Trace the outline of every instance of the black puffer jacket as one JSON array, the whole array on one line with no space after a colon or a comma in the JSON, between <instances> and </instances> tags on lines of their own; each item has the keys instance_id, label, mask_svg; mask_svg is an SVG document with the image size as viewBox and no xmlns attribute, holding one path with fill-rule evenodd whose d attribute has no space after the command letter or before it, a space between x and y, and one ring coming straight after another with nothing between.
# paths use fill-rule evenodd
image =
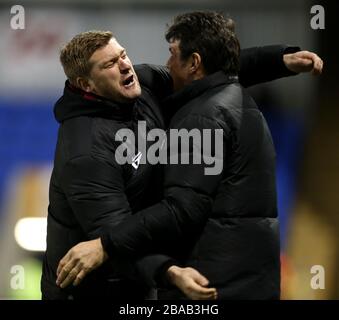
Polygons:
<instances>
[{"instance_id":1,"label":"black puffer jacket","mask_svg":"<svg viewBox=\"0 0 339 320\"><path fill-rule=\"evenodd\" d=\"M222 161L223 171L215 175L205 175L206 164L173 165L169 164L165 165L164 200L157 204L140 212L121 224L118 229L112 229L102 236L103 245L110 256L134 256L148 251L167 250L168 255L176 258L185 265L194 267L208 278L212 286L217 286L220 299L278 299L280 294L279 238L276 202L275 167L275 152L270 133L265 120L253 100L238 83L235 77L227 76L222 71L193 82L182 91L168 98L166 103L169 108L177 107L178 111L170 122L170 128L191 130L220 129L223 135L223 148L211 152L218 151L217 161ZM214 199L212 208L207 211L196 210L201 198L192 203L191 192L208 195ZM167 200L172 197L183 210L174 213L167 209ZM200 231L194 223L201 223L205 217L206 225ZM168 215L173 215L177 224L172 225L168 223ZM144 273L146 277L150 275L153 267L149 266ZM179 297L170 295L162 295L168 298ZM173 148L170 141L168 152ZM159 256L158 266L163 257ZM201 154L205 156L206 149ZM194 152L192 147L190 153Z\"/></svg>"},{"instance_id":2,"label":"black puffer jacket","mask_svg":"<svg viewBox=\"0 0 339 320\"><path fill-rule=\"evenodd\" d=\"M162 176L156 173L157 167L149 164L140 164L136 170L131 164L119 165L115 159L115 151L120 143L114 138L120 128L135 130L138 119L147 122L147 131L164 126L163 117L159 108L158 97L150 92L147 87L142 87L142 95L133 105L117 104L97 96L85 93L73 87L67 81L63 95L55 105L55 116L60 124L53 171L50 183L47 238L47 248L44 260L41 286L44 299L113 298L144 298L147 289L145 285L127 281L122 282L121 270L127 271L128 264L120 266L120 261L109 262L94 272L78 288L70 287L63 290L56 286L56 270L60 260L72 246L82 241L97 238L102 232L103 226L115 226L131 214L152 204L159 197L158 178ZM171 81L166 71L163 75L160 69L156 71L165 82ZM151 68L145 67L144 73L152 72Z\"/></svg>"},{"instance_id":3,"label":"black puffer jacket","mask_svg":"<svg viewBox=\"0 0 339 320\"><path fill-rule=\"evenodd\" d=\"M193 244L192 249L187 251L185 259L180 260L184 265L196 268L210 280L210 285L217 288L219 299L278 299L280 295L280 283L279 238L276 199L275 168L275 152L270 133L265 120L252 99L238 83L230 81L223 73L217 73L195 83L173 98L172 103L182 107L171 121L170 128L222 128L224 132L224 168L217 185L208 185L214 197L213 207L206 224L197 242ZM180 168L170 168L166 172L166 181L173 178L173 174L182 175ZM167 298L177 296L178 292L161 292L160 297Z\"/></svg>"}]
</instances>

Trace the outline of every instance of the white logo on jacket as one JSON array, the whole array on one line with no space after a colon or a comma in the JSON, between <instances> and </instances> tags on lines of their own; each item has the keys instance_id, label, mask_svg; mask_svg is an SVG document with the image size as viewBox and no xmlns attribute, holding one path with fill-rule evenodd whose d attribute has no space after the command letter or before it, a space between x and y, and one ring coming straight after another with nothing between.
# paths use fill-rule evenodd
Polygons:
<instances>
[{"instance_id":1,"label":"white logo on jacket","mask_svg":"<svg viewBox=\"0 0 339 320\"><path fill-rule=\"evenodd\" d=\"M137 155L132 158L132 166L136 169L138 169L142 156L142 153L139 151Z\"/></svg>"}]
</instances>

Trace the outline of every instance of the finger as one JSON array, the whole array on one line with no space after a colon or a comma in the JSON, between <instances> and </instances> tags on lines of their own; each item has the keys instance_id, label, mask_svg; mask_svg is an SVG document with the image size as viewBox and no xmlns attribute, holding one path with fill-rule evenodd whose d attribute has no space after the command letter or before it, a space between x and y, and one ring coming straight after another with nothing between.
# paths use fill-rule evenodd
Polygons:
<instances>
[{"instance_id":1,"label":"finger","mask_svg":"<svg viewBox=\"0 0 339 320\"><path fill-rule=\"evenodd\" d=\"M218 295L217 290L216 290L211 299L212 300L217 300L218 299Z\"/></svg>"},{"instance_id":2,"label":"finger","mask_svg":"<svg viewBox=\"0 0 339 320\"><path fill-rule=\"evenodd\" d=\"M323 65L324 65L322 60L321 59L320 66L320 75L323 71Z\"/></svg>"},{"instance_id":3,"label":"finger","mask_svg":"<svg viewBox=\"0 0 339 320\"><path fill-rule=\"evenodd\" d=\"M313 64L313 60L309 58L305 57L297 57L296 59L296 63L301 64L305 66L311 66Z\"/></svg>"},{"instance_id":4,"label":"finger","mask_svg":"<svg viewBox=\"0 0 339 320\"><path fill-rule=\"evenodd\" d=\"M198 295L207 295L211 294L215 292L215 289L213 288L207 288L203 287L197 283L193 281L190 286L190 290L197 294Z\"/></svg>"},{"instance_id":5,"label":"finger","mask_svg":"<svg viewBox=\"0 0 339 320\"><path fill-rule=\"evenodd\" d=\"M80 271L80 268L76 268L76 267L70 271L65 279L61 282L60 287L63 288L67 287L68 286L72 283L73 283L77 276Z\"/></svg>"},{"instance_id":6,"label":"finger","mask_svg":"<svg viewBox=\"0 0 339 320\"><path fill-rule=\"evenodd\" d=\"M303 51L300 53L300 57L307 59L309 59L313 61L317 61L315 60L320 59L318 55L312 52L307 51Z\"/></svg>"},{"instance_id":7,"label":"finger","mask_svg":"<svg viewBox=\"0 0 339 320\"><path fill-rule=\"evenodd\" d=\"M323 63L321 58L316 54L311 52L305 51L303 53L302 51L301 57L304 59L310 59L313 64L312 73L313 75L317 75L321 74L322 70L322 67Z\"/></svg>"},{"instance_id":8,"label":"finger","mask_svg":"<svg viewBox=\"0 0 339 320\"><path fill-rule=\"evenodd\" d=\"M194 297L194 299L203 300L215 300L217 297L217 292L215 288L210 288L210 290L203 292L195 292L197 291L192 292L192 294Z\"/></svg>"},{"instance_id":9,"label":"finger","mask_svg":"<svg viewBox=\"0 0 339 320\"><path fill-rule=\"evenodd\" d=\"M210 288L210 290L200 294L201 298L206 299L214 299L215 296L216 298L217 293L215 288Z\"/></svg>"},{"instance_id":10,"label":"finger","mask_svg":"<svg viewBox=\"0 0 339 320\"><path fill-rule=\"evenodd\" d=\"M217 299L217 295L215 294L210 294L208 295L204 295L200 297L199 296L199 300L215 300Z\"/></svg>"},{"instance_id":11,"label":"finger","mask_svg":"<svg viewBox=\"0 0 339 320\"><path fill-rule=\"evenodd\" d=\"M316 67L320 67L321 63L321 59L318 57L314 59L313 60L315 68Z\"/></svg>"},{"instance_id":12,"label":"finger","mask_svg":"<svg viewBox=\"0 0 339 320\"><path fill-rule=\"evenodd\" d=\"M57 268L57 273L56 271L57 278L59 276L60 272L64 266L66 264L62 261L60 261Z\"/></svg>"},{"instance_id":13,"label":"finger","mask_svg":"<svg viewBox=\"0 0 339 320\"><path fill-rule=\"evenodd\" d=\"M318 75L322 73L323 63L321 59L319 58L314 64L314 66L312 72L313 75Z\"/></svg>"},{"instance_id":14,"label":"finger","mask_svg":"<svg viewBox=\"0 0 339 320\"><path fill-rule=\"evenodd\" d=\"M76 263L74 259L71 259L61 270L57 278L56 284L59 285L60 285L73 269L75 267Z\"/></svg>"},{"instance_id":15,"label":"finger","mask_svg":"<svg viewBox=\"0 0 339 320\"><path fill-rule=\"evenodd\" d=\"M76 277L73 283L74 286L76 286L80 284L87 274L88 272L84 269L80 271Z\"/></svg>"},{"instance_id":16,"label":"finger","mask_svg":"<svg viewBox=\"0 0 339 320\"><path fill-rule=\"evenodd\" d=\"M57 270L57 277L61 271L61 270L68 262L70 257L69 250L67 253L59 262Z\"/></svg>"}]
</instances>

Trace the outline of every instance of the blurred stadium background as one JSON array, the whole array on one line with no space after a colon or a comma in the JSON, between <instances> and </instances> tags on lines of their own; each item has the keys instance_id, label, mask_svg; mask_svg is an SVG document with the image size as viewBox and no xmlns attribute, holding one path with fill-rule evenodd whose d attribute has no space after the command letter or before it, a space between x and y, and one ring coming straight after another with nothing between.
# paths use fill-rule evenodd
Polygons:
<instances>
[{"instance_id":1,"label":"blurred stadium background","mask_svg":"<svg viewBox=\"0 0 339 320\"><path fill-rule=\"evenodd\" d=\"M282 254L282 299L339 299L339 217L338 213L339 169L339 117L337 72L338 42L334 40L338 29L335 23L338 6L335 1L279 0L269 2L262 0L98 0L24 0L19 3L25 7L25 30L12 30L10 26L11 6L18 3L2 0L0 4L0 188L0 299L41 299L39 286L42 252L45 241L45 219L48 202L48 187L56 139L57 124L53 116L53 105L62 92L65 78L58 60L59 47L77 33L92 29L111 30L126 48L133 63L147 62L158 64L167 63L168 47L164 37L165 26L176 14L188 11L206 9L222 11L236 20L236 30L243 48L253 46L282 43L298 45L302 48L317 52L325 61L324 74L316 79L307 74L262 85L249 89L265 114L272 132L278 155L278 197L281 226ZM323 5L326 13L325 30L314 30L310 27L311 7L317 4ZM310 269L315 265L322 265L325 271L325 289L311 289L310 283L313 276ZM18 270L16 266L22 266L25 273L24 286L17 288L13 282Z\"/></svg>"}]
</instances>

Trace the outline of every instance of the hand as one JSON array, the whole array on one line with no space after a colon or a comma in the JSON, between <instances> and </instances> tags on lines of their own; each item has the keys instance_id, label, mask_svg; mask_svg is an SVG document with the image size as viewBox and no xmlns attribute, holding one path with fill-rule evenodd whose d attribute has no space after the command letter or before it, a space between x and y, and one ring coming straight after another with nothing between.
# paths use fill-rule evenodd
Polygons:
<instances>
[{"instance_id":1,"label":"hand","mask_svg":"<svg viewBox=\"0 0 339 320\"><path fill-rule=\"evenodd\" d=\"M185 268L181 268L173 265L167 271L167 276L171 283L175 285L189 298L193 300L213 300L217 299L217 292L215 288L207 288L209 281L195 269L189 267Z\"/></svg>"},{"instance_id":2,"label":"hand","mask_svg":"<svg viewBox=\"0 0 339 320\"><path fill-rule=\"evenodd\" d=\"M284 54L283 59L285 66L291 71L296 73L307 72L311 72L312 75L321 75L323 67L323 62L321 58L316 54L312 52L306 51L299 51L299 52L288 54Z\"/></svg>"},{"instance_id":3,"label":"hand","mask_svg":"<svg viewBox=\"0 0 339 320\"><path fill-rule=\"evenodd\" d=\"M101 239L99 238L94 240L80 243L75 246L69 250L65 256L60 260L57 270L57 279L56 284L62 288L64 288L73 283L74 286L78 285L88 273L100 266L108 257L104 250L102 246Z\"/></svg>"}]
</instances>

